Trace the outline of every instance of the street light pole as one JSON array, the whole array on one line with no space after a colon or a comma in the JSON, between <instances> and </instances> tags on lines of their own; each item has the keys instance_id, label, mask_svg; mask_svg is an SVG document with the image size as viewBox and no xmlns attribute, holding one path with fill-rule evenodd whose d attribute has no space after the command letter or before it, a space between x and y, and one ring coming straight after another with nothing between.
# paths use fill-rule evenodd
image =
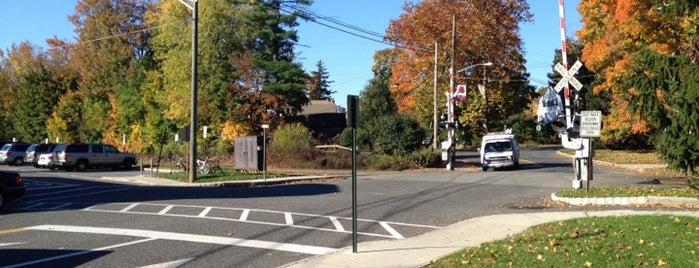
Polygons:
<instances>
[{"instance_id":1,"label":"street light pole","mask_svg":"<svg viewBox=\"0 0 699 268\"><path fill-rule=\"evenodd\" d=\"M197 113L197 55L198 47L197 49L198 15L198 7L197 0L181 0L179 1L192 11L192 52L191 97L191 104L190 109L191 113L190 118L190 146L189 167L188 172L189 182L194 182L196 179L196 155Z\"/></svg>"}]
</instances>

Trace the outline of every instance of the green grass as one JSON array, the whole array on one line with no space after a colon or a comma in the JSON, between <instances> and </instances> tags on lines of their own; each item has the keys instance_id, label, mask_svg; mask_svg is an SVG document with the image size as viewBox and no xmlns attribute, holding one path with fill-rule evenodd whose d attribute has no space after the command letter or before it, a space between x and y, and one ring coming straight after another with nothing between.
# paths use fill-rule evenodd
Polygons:
<instances>
[{"instance_id":1,"label":"green grass","mask_svg":"<svg viewBox=\"0 0 699 268\"><path fill-rule=\"evenodd\" d=\"M695 267L699 266L699 219L690 217L660 216L627 216L625 217L600 217L582 218L555 222L534 226L523 232L505 239L481 244L480 246L468 248L436 261L427 267L433 268L446 267L635 267L640 266Z\"/></svg>"},{"instance_id":2,"label":"green grass","mask_svg":"<svg viewBox=\"0 0 699 268\"><path fill-rule=\"evenodd\" d=\"M267 172L266 176L261 172L246 172L232 169L224 168L224 172L215 174L197 174L196 183L222 182L231 181L243 181L256 180L265 178L269 179L271 178L288 177L288 174ZM184 172L178 172L172 173L166 172L162 172L157 175L157 177L178 181L187 182L187 174Z\"/></svg>"},{"instance_id":3,"label":"green grass","mask_svg":"<svg viewBox=\"0 0 699 268\"><path fill-rule=\"evenodd\" d=\"M601 150L594 150L594 159L600 161L618 164L665 164L661 157L654 151L644 150L612 150L605 149ZM564 149L560 152L570 155L574 155L574 150L570 149Z\"/></svg>"}]
</instances>

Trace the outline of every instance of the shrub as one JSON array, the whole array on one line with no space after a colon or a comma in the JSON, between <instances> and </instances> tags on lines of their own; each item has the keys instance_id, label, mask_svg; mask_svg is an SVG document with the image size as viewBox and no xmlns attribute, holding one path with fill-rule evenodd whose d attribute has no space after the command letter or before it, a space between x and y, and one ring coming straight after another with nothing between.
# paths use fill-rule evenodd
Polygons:
<instances>
[{"instance_id":1,"label":"shrub","mask_svg":"<svg viewBox=\"0 0 699 268\"><path fill-rule=\"evenodd\" d=\"M366 130L362 128L357 128L357 139L356 137L357 149L358 151L362 151L368 149L369 139L368 135ZM338 141L339 145L347 147L352 147L352 128L345 128L341 134Z\"/></svg>"},{"instance_id":2,"label":"shrub","mask_svg":"<svg viewBox=\"0 0 699 268\"><path fill-rule=\"evenodd\" d=\"M398 114L396 115L389 115L378 118L372 133L374 149L381 153L398 155L402 155L415 150L421 147L425 136L425 132L420 126L418 122L406 114Z\"/></svg>"},{"instance_id":3,"label":"shrub","mask_svg":"<svg viewBox=\"0 0 699 268\"><path fill-rule=\"evenodd\" d=\"M413 165L416 168L436 167L441 165L441 151L432 150L431 148L423 148L423 149L410 153L406 157Z\"/></svg>"},{"instance_id":4,"label":"shrub","mask_svg":"<svg viewBox=\"0 0 699 268\"><path fill-rule=\"evenodd\" d=\"M274 136L271 143L270 148L273 148L275 152L281 155L286 155L291 156L298 155L298 153L306 151L313 148L312 138L307 128L300 124L288 124L282 126L274 132Z\"/></svg>"}]
</instances>

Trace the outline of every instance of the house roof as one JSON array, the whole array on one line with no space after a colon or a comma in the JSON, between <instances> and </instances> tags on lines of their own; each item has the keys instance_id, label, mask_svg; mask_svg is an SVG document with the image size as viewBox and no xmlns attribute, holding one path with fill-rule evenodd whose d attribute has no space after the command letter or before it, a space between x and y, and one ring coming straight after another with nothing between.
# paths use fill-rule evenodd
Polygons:
<instances>
[{"instance_id":1,"label":"house roof","mask_svg":"<svg viewBox=\"0 0 699 268\"><path fill-rule=\"evenodd\" d=\"M325 113L338 113L337 105L333 102L328 100L311 100L308 104L302 107L302 112L298 114L301 115L320 114Z\"/></svg>"}]
</instances>

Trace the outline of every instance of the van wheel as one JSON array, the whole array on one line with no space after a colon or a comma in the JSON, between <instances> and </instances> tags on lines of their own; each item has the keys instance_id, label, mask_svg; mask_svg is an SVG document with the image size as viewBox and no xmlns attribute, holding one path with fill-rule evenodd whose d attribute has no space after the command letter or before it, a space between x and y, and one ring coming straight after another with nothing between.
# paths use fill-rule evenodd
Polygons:
<instances>
[{"instance_id":1,"label":"van wheel","mask_svg":"<svg viewBox=\"0 0 699 268\"><path fill-rule=\"evenodd\" d=\"M77 171L86 171L88 167L88 163L87 160L80 160L76 163L76 167Z\"/></svg>"},{"instance_id":2,"label":"van wheel","mask_svg":"<svg viewBox=\"0 0 699 268\"><path fill-rule=\"evenodd\" d=\"M24 163L24 159L22 157L18 157L14 160L13 164L17 166L22 166Z\"/></svg>"},{"instance_id":3,"label":"van wheel","mask_svg":"<svg viewBox=\"0 0 699 268\"><path fill-rule=\"evenodd\" d=\"M486 172L488 171L488 167L484 166L483 165L482 169L485 173Z\"/></svg>"},{"instance_id":4,"label":"van wheel","mask_svg":"<svg viewBox=\"0 0 699 268\"><path fill-rule=\"evenodd\" d=\"M134 164L134 160L129 158L128 158L123 161L123 168L127 170L131 169L132 168Z\"/></svg>"}]
</instances>

